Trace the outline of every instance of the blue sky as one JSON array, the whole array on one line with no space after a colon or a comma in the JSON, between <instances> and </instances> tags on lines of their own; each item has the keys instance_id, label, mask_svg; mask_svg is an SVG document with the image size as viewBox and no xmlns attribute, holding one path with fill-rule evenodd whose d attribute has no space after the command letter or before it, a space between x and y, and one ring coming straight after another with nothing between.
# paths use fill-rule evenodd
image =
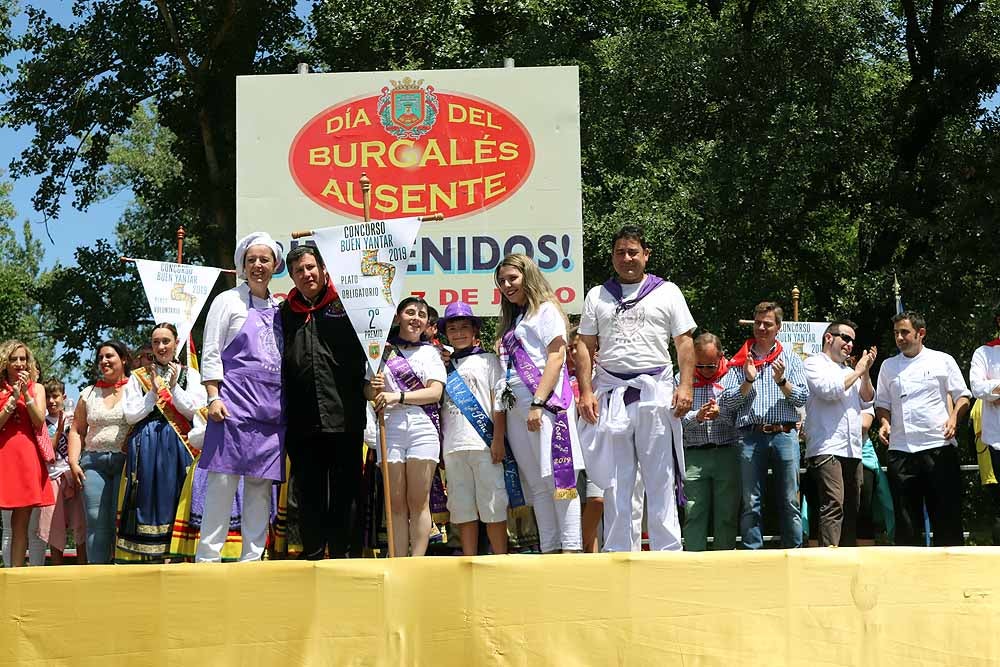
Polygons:
<instances>
[{"instance_id":1,"label":"blue sky","mask_svg":"<svg viewBox=\"0 0 1000 667\"><path fill-rule=\"evenodd\" d=\"M61 213L59 219L49 221L49 228L54 244L45 236L43 216L34 210L31 201L41 177L18 179L14 184L12 200L18 214L15 225L19 233L23 220L31 221L35 236L44 240L45 256L44 266L49 267L58 261L64 264L72 263L74 250L79 246L89 245L99 238L113 238L116 222L131 199L131 193L125 192L91 207L85 212L79 212L72 207L72 192L63 197ZM19 154L30 142L35 130L29 126L17 131L0 126L0 166L5 180L10 179L6 169L10 159ZM71 3L57 0L34 4L45 8L57 20L61 22L72 20ZM22 13L14 17L14 34L20 34L26 26L26 16ZM19 58L19 54L13 54L5 63L13 68Z\"/></svg>"}]
</instances>

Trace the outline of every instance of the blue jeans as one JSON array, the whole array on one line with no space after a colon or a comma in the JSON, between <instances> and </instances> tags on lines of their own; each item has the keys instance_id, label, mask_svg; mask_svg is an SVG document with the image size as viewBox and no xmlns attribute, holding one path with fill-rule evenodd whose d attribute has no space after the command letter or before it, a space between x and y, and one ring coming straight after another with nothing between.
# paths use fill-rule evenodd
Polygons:
<instances>
[{"instance_id":1,"label":"blue jeans","mask_svg":"<svg viewBox=\"0 0 1000 667\"><path fill-rule=\"evenodd\" d=\"M769 463L772 465L777 483L782 542L783 548L796 548L801 546L802 538L801 518L798 494L800 455L798 432L794 429L788 433L777 433L769 434L751 431L741 431L740 441L741 453L740 463L742 486L742 507L740 525L743 549L758 549L763 547L761 501L766 482Z\"/></svg>"},{"instance_id":2,"label":"blue jeans","mask_svg":"<svg viewBox=\"0 0 1000 667\"><path fill-rule=\"evenodd\" d=\"M122 473L125 461L125 454L116 452L92 452L86 451L80 455L80 465L86 477L83 487L83 496L87 518L87 555L89 564L106 564L113 563L117 504Z\"/></svg>"}]
</instances>

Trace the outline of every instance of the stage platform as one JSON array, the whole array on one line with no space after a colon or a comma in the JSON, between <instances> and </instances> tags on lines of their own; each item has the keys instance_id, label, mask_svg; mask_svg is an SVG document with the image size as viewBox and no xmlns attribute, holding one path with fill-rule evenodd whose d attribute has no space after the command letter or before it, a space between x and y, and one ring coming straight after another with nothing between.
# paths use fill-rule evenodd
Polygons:
<instances>
[{"instance_id":1,"label":"stage platform","mask_svg":"<svg viewBox=\"0 0 1000 667\"><path fill-rule=\"evenodd\" d=\"M0 665L426 665L430 666L513 665L521 667L589 665L862 665L960 665L964 667L1000 664L1000 549L970 547L946 549L864 548L693 554L665 553L374 560L209 565L50 567L0 571Z\"/></svg>"}]
</instances>

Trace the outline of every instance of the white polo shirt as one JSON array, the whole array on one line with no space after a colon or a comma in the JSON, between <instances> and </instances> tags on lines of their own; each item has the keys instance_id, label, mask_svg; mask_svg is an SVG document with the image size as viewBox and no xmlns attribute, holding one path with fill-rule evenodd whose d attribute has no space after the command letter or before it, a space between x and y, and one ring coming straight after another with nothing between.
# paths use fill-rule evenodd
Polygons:
<instances>
[{"instance_id":1,"label":"white polo shirt","mask_svg":"<svg viewBox=\"0 0 1000 667\"><path fill-rule=\"evenodd\" d=\"M808 357L803 364L809 393L805 407L806 415L804 429L807 441L806 457L829 455L858 459L862 457L862 436L861 413L872 406L872 401L863 401L860 395L861 378L848 389L844 389L845 378L852 373L851 368L835 362L824 352Z\"/></svg>"},{"instance_id":2,"label":"white polo shirt","mask_svg":"<svg viewBox=\"0 0 1000 667\"><path fill-rule=\"evenodd\" d=\"M913 453L950 444L957 445L957 439L945 440L943 433L948 418L947 395L956 401L963 397L972 397L955 359L946 353L924 347L914 358L899 354L884 361L879 373L874 407L889 410L891 415L890 450Z\"/></svg>"},{"instance_id":3,"label":"white polo shirt","mask_svg":"<svg viewBox=\"0 0 1000 667\"><path fill-rule=\"evenodd\" d=\"M970 383L973 396L982 401L982 440L989 446L1000 451L1000 396L993 393L1000 384L1000 346L983 346L978 348L973 355L970 367Z\"/></svg>"},{"instance_id":4,"label":"white polo shirt","mask_svg":"<svg viewBox=\"0 0 1000 667\"><path fill-rule=\"evenodd\" d=\"M661 367L667 367L667 376L672 377L673 373L669 347L672 338L696 329L696 325L683 295L675 283L666 281L643 298L638 304L627 310L618 313L616 299L601 285L592 288L587 294L578 331L581 335L597 335L600 365L607 370L617 373L634 373ZM639 283L622 285L623 298L627 300L635 297L644 281L649 279L648 275Z\"/></svg>"}]
</instances>

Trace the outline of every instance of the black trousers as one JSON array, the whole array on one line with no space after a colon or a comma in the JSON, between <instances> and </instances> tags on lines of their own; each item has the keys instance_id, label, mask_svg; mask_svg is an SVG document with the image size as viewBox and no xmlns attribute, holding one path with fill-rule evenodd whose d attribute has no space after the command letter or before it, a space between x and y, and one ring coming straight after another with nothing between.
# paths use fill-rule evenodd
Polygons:
<instances>
[{"instance_id":1,"label":"black trousers","mask_svg":"<svg viewBox=\"0 0 1000 667\"><path fill-rule=\"evenodd\" d=\"M896 530L895 540L897 545L910 546L924 546L924 506L926 506L934 538L933 546L954 546L963 544L961 509L961 475L957 447L947 445L915 453L909 453L890 450L888 456L888 475L895 508Z\"/></svg>"},{"instance_id":2,"label":"black trousers","mask_svg":"<svg viewBox=\"0 0 1000 667\"><path fill-rule=\"evenodd\" d=\"M299 524L303 547L302 558L314 560L322 559L327 548L331 558L349 557L352 551L359 556L362 546L354 531L355 506L359 504L359 491L363 468L362 453L363 433L317 433L298 435L289 434L286 446L290 458L299 513Z\"/></svg>"}]
</instances>

